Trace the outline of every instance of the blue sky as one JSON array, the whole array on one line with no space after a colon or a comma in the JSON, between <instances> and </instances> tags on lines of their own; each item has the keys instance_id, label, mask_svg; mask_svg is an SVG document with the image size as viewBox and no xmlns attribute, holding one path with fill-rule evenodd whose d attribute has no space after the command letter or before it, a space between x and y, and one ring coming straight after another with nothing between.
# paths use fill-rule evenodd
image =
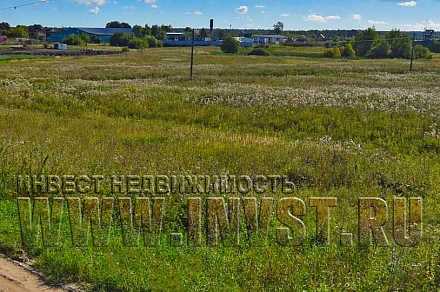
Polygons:
<instances>
[{"instance_id":1,"label":"blue sky","mask_svg":"<svg viewBox=\"0 0 440 292\"><path fill-rule=\"evenodd\" d=\"M440 29L440 0L361 0L357 1L313 0L250 0L246 1L228 0L75 0L41 0L41 3L16 9L3 9L12 6L39 0L0 0L0 22L5 21L14 25L19 24L32 24L37 23L49 26L66 26L103 27L108 21L115 20L123 21L133 24L170 24L175 27L209 27L209 18L215 18L216 27L228 28L231 24L235 28L269 28L277 21L282 21L287 29L354 29L374 26L378 29L386 29L398 28L405 30L422 30L426 28Z\"/></svg>"}]
</instances>

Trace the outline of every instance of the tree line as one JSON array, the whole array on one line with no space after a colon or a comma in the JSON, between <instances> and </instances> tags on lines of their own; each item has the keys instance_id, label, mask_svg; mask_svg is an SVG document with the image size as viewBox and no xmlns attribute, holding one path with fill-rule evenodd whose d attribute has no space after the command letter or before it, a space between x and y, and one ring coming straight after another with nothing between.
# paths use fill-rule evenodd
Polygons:
<instances>
[{"instance_id":1,"label":"tree line","mask_svg":"<svg viewBox=\"0 0 440 292\"><path fill-rule=\"evenodd\" d=\"M31 26L19 25L12 27L9 23L5 22L1 22L0 25L0 35L4 35L8 37L9 38L32 38L39 39L39 38L43 39L44 34L48 32L49 28L43 26L38 24L30 25Z\"/></svg>"},{"instance_id":2,"label":"tree line","mask_svg":"<svg viewBox=\"0 0 440 292\"><path fill-rule=\"evenodd\" d=\"M343 57L352 58L356 57L373 58L404 58L408 59L412 57L417 58L429 58L432 56L429 48L422 45L415 45L409 36L397 29L386 33L385 35L381 35L373 28L368 28L368 29L359 33L349 42L342 42L343 44L334 43L332 48L325 51L324 56L326 57L339 58Z\"/></svg>"}]
</instances>

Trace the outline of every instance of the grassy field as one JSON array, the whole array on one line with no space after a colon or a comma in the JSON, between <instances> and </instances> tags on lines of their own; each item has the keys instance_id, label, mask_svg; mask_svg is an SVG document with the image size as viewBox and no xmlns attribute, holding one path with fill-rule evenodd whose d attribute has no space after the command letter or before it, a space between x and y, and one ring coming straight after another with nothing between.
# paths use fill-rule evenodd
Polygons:
<instances>
[{"instance_id":1,"label":"grassy field","mask_svg":"<svg viewBox=\"0 0 440 292\"><path fill-rule=\"evenodd\" d=\"M295 196L305 199L311 196L336 196L340 201L331 223L335 237L342 231L357 233L357 197L372 196L390 199L394 196L424 197L424 240L417 248L388 247L351 248L334 245L326 247L309 244L296 248L275 245L208 248L172 247L165 245L155 248L129 248L116 244L103 248L26 248L26 252L35 259L34 265L54 282L85 282L89 290L139 291L173 289L202 291L211 290L289 290L435 290L440 284L440 204L437 197L440 192L440 84L440 57L415 62L415 72L408 74L408 60L337 60L307 57L303 48L292 50L283 56L259 57L224 55L213 48L197 48L194 80L188 80L189 49L164 48L113 56L0 61L0 235L0 245L3 252L16 257L21 255L20 232L15 201L13 178L16 174L249 174L286 175L298 185ZM172 196L167 202L164 232L183 228L184 196ZM314 211L309 208L305 218L311 243L313 235ZM103 195L109 195L111 190L104 190ZM387 232L391 236L391 223Z\"/></svg>"}]
</instances>

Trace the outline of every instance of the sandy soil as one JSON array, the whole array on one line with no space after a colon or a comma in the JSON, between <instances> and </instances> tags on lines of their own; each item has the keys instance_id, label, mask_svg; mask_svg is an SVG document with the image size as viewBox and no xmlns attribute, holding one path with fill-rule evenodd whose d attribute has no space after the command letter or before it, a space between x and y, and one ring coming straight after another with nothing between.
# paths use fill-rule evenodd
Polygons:
<instances>
[{"instance_id":1,"label":"sandy soil","mask_svg":"<svg viewBox=\"0 0 440 292\"><path fill-rule=\"evenodd\" d=\"M23 267L3 257L0 257L0 292L37 292L44 291L50 292L67 291L62 289L56 288L51 288L45 285L41 280L39 276L29 271Z\"/></svg>"}]
</instances>

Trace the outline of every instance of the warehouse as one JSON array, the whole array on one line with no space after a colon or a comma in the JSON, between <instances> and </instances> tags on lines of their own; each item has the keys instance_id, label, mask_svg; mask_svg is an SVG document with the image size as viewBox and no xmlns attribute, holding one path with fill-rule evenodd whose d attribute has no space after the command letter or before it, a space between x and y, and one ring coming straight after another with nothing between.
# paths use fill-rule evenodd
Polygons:
<instances>
[{"instance_id":1,"label":"warehouse","mask_svg":"<svg viewBox=\"0 0 440 292\"><path fill-rule=\"evenodd\" d=\"M109 43L111 38L114 34L121 33L132 33L132 28L63 28L58 31L51 34L46 38L50 42L63 42L68 36L72 35L76 35L87 34L92 38L97 40L101 43Z\"/></svg>"}]
</instances>

